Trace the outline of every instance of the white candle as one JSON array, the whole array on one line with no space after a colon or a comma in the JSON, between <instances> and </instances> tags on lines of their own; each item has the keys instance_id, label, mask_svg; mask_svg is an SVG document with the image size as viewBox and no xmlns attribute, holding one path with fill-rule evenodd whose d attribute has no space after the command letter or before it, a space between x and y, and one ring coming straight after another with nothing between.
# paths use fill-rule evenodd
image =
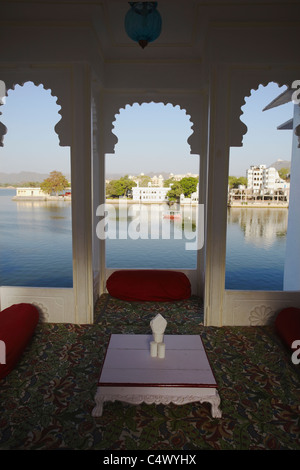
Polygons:
<instances>
[{"instance_id":1,"label":"white candle","mask_svg":"<svg viewBox=\"0 0 300 470\"><path fill-rule=\"evenodd\" d=\"M164 358L165 356L165 343L158 343L157 352L158 350L158 357L160 358Z\"/></svg>"},{"instance_id":2,"label":"white candle","mask_svg":"<svg viewBox=\"0 0 300 470\"><path fill-rule=\"evenodd\" d=\"M150 342L150 351L151 357L155 357L157 356L157 352L158 348L157 347L157 343L155 341L151 341L153 342Z\"/></svg>"},{"instance_id":3,"label":"white candle","mask_svg":"<svg viewBox=\"0 0 300 470\"><path fill-rule=\"evenodd\" d=\"M158 343L164 342L163 341L163 337L165 336L161 333L154 333L153 336L155 342Z\"/></svg>"}]
</instances>

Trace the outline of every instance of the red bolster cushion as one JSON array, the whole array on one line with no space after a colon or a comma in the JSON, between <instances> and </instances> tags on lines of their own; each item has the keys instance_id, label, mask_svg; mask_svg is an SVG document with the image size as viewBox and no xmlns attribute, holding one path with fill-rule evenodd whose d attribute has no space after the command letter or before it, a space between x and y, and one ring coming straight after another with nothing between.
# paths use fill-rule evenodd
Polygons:
<instances>
[{"instance_id":1,"label":"red bolster cushion","mask_svg":"<svg viewBox=\"0 0 300 470\"><path fill-rule=\"evenodd\" d=\"M0 343L2 354L0 354L0 379L8 375L13 369L19 360L23 352L30 340L38 323L39 315L37 308L31 304L25 303L18 304L15 304L5 309L0 312L0 340L2 343ZM3 342L5 346L5 364L3 363Z\"/></svg>"},{"instance_id":2,"label":"red bolster cushion","mask_svg":"<svg viewBox=\"0 0 300 470\"><path fill-rule=\"evenodd\" d=\"M188 299L191 295L191 285L189 280L185 274L181 272L164 270L124 270L120 271L115 271L108 279L106 285L108 291L110 295L119 299L130 301L167 301Z\"/></svg>"},{"instance_id":3,"label":"red bolster cushion","mask_svg":"<svg viewBox=\"0 0 300 470\"><path fill-rule=\"evenodd\" d=\"M300 308L290 307L284 309L280 311L275 320L275 328L278 334L287 347L290 349L294 340L300 340Z\"/></svg>"}]
</instances>

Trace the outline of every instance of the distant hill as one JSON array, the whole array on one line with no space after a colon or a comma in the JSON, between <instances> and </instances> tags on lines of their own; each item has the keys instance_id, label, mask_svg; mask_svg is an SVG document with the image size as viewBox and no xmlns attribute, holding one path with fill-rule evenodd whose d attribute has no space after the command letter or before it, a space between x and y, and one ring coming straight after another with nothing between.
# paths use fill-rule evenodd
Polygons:
<instances>
[{"instance_id":1,"label":"distant hill","mask_svg":"<svg viewBox=\"0 0 300 470\"><path fill-rule=\"evenodd\" d=\"M106 175L106 178L110 180L114 179L118 179L127 174L128 175L134 176L138 176L140 175L135 173L129 172L125 173L111 173ZM145 172L145 173L146 176L150 176L151 178L155 176L159 177L161 174L163 178L166 179L170 178L170 174L173 172L167 172L163 171L159 172L160 171L156 172L151 171L153 172ZM174 172L172 173L176 174L178 173Z\"/></svg>"},{"instance_id":2,"label":"distant hill","mask_svg":"<svg viewBox=\"0 0 300 470\"><path fill-rule=\"evenodd\" d=\"M118 179L126 175L138 176L140 175L132 172L128 172L126 173L111 173L106 175L107 179ZM150 177L157 176L157 177L161 175L166 179L169 178L170 173L164 172L146 172L145 175Z\"/></svg>"},{"instance_id":3,"label":"distant hill","mask_svg":"<svg viewBox=\"0 0 300 470\"><path fill-rule=\"evenodd\" d=\"M289 161L278 159L278 160L269 166L269 168L272 167L276 169L277 171L283 168L289 168L290 170L291 165L291 161Z\"/></svg>"},{"instance_id":4,"label":"distant hill","mask_svg":"<svg viewBox=\"0 0 300 470\"><path fill-rule=\"evenodd\" d=\"M45 179L49 177L50 172L46 174L42 173L22 171L18 173L8 173L0 172L0 185L12 185L21 184L29 182L41 182L45 180ZM164 179L168 179L170 177L170 173L166 172L150 172L145 174L150 177L162 175ZM106 179L118 179L127 173L112 173L106 175ZM70 181L70 175L65 174L66 178ZM133 173L128 172L129 175Z\"/></svg>"},{"instance_id":5,"label":"distant hill","mask_svg":"<svg viewBox=\"0 0 300 470\"><path fill-rule=\"evenodd\" d=\"M41 182L47 178L49 177L50 172L45 174L33 172L29 172L24 171L17 173L6 173L0 172L0 186L5 184L9 184L13 185L16 184L20 184L30 182ZM69 175L66 175L67 178L69 178Z\"/></svg>"}]
</instances>

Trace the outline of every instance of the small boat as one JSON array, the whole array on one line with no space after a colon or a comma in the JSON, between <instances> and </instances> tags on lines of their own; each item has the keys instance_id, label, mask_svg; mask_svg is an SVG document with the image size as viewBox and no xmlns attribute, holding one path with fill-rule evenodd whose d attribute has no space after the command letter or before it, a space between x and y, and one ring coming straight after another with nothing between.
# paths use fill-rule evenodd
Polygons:
<instances>
[{"instance_id":1,"label":"small boat","mask_svg":"<svg viewBox=\"0 0 300 470\"><path fill-rule=\"evenodd\" d=\"M168 212L163 214L163 218L174 220L175 219L181 219L181 212L179 211L170 211Z\"/></svg>"}]
</instances>

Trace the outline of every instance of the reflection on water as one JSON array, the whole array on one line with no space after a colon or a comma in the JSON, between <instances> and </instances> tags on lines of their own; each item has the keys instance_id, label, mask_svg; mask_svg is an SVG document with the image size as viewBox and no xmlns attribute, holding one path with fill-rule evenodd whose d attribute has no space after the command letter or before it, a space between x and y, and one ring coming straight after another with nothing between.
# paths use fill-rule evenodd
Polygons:
<instances>
[{"instance_id":1,"label":"reflection on water","mask_svg":"<svg viewBox=\"0 0 300 470\"><path fill-rule=\"evenodd\" d=\"M288 219L288 209L245 208L228 208L227 227L226 277L225 286L228 289L255 290L283 290L283 278L285 251L286 236Z\"/></svg>"},{"instance_id":2,"label":"reflection on water","mask_svg":"<svg viewBox=\"0 0 300 470\"><path fill-rule=\"evenodd\" d=\"M18 211L31 210L53 211L55 211L55 212L60 210L64 211L64 210L67 204L71 205L71 201L62 201L58 200L54 201L38 201L40 200L32 201L23 201L17 200L19 201L14 201L14 205L15 204Z\"/></svg>"},{"instance_id":3,"label":"reflection on water","mask_svg":"<svg viewBox=\"0 0 300 470\"><path fill-rule=\"evenodd\" d=\"M195 239L196 223L196 207L190 206L184 206L178 209L170 211L168 204L122 204L118 205L112 204L106 204L105 209L108 212L107 217L107 238L116 239L125 239L130 238L135 239L139 238L146 239L169 239L171 238L180 239L184 237L187 239ZM175 219L168 218L169 214L175 215Z\"/></svg>"},{"instance_id":4,"label":"reflection on water","mask_svg":"<svg viewBox=\"0 0 300 470\"><path fill-rule=\"evenodd\" d=\"M270 246L275 243L277 238L281 237L285 238L287 230L288 216L288 209L277 209L255 208L248 209L242 208L230 208L228 211L227 224L229 225L238 224L243 232L244 233L245 241L256 245L266 245Z\"/></svg>"},{"instance_id":5,"label":"reflection on water","mask_svg":"<svg viewBox=\"0 0 300 470\"><path fill-rule=\"evenodd\" d=\"M63 201L13 201L12 197L16 194L14 190L5 190L1 189L0 196L0 285L7 286L54 287L72 287L73 281L72 262L71 204Z\"/></svg>"},{"instance_id":6,"label":"reflection on water","mask_svg":"<svg viewBox=\"0 0 300 470\"><path fill-rule=\"evenodd\" d=\"M195 243L196 207L181 207L181 215L179 219L171 220L163 216L171 211L167 205L152 204L150 205L140 204L113 206L108 203L108 221L106 245L106 267L111 268L169 268L196 269L196 257Z\"/></svg>"},{"instance_id":7,"label":"reflection on water","mask_svg":"<svg viewBox=\"0 0 300 470\"><path fill-rule=\"evenodd\" d=\"M72 287L72 251L71 204L66 201L11 201L16 191L0 189L0 285L18 285L42 287ZM185 206L181 219L172 220L164 218L162 206L149 206L141 211L136 207L121 209L108 205L108 236L106 240L106 263L108 268L131 268L196 269L196 251L186 249L187 243L192 243L195 238L196 208ZM228 208L227 229L226 278L225 288L230 289L255 290L282 290L285 248L288 214L288 209L248 208Z\"/></svg>"}]
</instances>

